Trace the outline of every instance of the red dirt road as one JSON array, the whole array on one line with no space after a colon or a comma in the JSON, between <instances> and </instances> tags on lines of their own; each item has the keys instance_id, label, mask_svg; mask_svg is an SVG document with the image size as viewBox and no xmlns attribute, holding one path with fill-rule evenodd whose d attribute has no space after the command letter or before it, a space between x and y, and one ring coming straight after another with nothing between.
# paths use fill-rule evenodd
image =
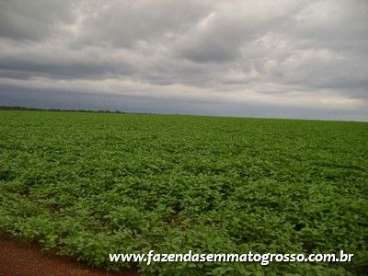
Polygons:
<instances>
[{"instance_id":1,"label":"red dirt road","mask_svg":"<svg viewBox=\"0 0 368 276\"><path fill-rule=\"evenodd\" d=\"M54 255L50 253L45 253L41 251L40 247L32 243L28 243L16 241L0 236L0 276L119 276L136 276L139 274L135 272L107 272L102 270L92 269L69 258Z\"/></svg>"}]
</instances>

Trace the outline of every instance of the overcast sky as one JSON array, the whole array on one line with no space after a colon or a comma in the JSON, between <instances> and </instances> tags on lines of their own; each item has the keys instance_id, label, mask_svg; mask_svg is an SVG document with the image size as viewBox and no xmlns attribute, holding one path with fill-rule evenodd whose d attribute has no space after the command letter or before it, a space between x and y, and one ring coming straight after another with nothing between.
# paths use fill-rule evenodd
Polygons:
<instances>
[{"instance_id":1,"label":"overcast sky","mask_svg":"<svg viewBox=\"0 0 368 276\"><path fill-rule=\"evenodd\" d=\"M0 0L0 105L18 105L53 108L116 109L139 112L180 113L252 116L368 120L368 0L210 0L165 1L161 0L32 0Z\"/></svg>"}]
</instances>

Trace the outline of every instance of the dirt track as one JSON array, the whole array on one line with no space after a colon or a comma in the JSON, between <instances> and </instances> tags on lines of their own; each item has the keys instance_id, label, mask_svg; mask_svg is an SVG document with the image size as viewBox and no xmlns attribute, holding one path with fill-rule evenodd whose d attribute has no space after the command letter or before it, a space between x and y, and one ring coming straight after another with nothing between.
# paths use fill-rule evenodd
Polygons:
<instances>
[{"instance_id":1,"label":"dirt track","mask_svg":"<svg viewBox=\"0 0 368 276\"><path fill-rule=\"evenodd\" d=\"M0 276L79 276L137 276L137 272L125 272L113 273L89 268L69 258L58 256L51 254L46 254L42 252L39 246L33 243L28 243L16 241L6 238L0 236Z\"/></svg>"}]
</instances>

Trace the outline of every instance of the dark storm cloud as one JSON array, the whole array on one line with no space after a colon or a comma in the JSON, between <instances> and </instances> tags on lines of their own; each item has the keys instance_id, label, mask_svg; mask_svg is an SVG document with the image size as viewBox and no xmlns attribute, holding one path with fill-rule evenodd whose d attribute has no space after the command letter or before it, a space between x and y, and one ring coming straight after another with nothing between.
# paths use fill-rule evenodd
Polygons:
<instances>
[{"instance_id":1,"label":"dark storm cloud","mask_svg":"<svg viewBox=\"0 0 368 276\"><path fill-rule=\"evenodd\" d=\"M3 94L0 103L5 103L5 94L21 95L13 91L43 91L42 99L49 104L56 95L53 91L68 92L68 97L92 93L99 96L114 95L116 102L134 98L135 106L141 105L142 111L148 110L154 98L157 111L168 112L168 103L158 107L161 99L165 98L180 111L200 113L199 107L213 114L224 113L232 114L233 108L246 115L268 115L267 110L274 109L273 117L283 110L285 116L306 116L316 114L321 117L331 117L333 113L340 118L361 118L367 115L364 111L368 106L368 2L364 0L284 0L274 1L258 0L215 1L121 0L72 0L62 1L38 0L32 1L0 0L0 90ZM178 102L185 102L185 109L180 109Z\"/></svg>"},{"instance_id":2,"label":"dark storm cloud","mask_svg":"<svg viewBox=\"0 0 368 276\"><path fill-rule=\"evenodd\" d=\"M29 44L19 47L12 45L8 45L8 49L4 49L0 54L0 76L5 77L10 74L18 73L26 77L46 76L50 78L62 79L67 78L75 79L84 78L102 78L110 76L119 76L123 74L131 74L133 70L132 65L125 59L117 60L112 52L108 55L104 55L99 48L84 48L83 51L64 48L63 45L47 44L46 43L41 46Z\"/></svg>"}]
</instances>

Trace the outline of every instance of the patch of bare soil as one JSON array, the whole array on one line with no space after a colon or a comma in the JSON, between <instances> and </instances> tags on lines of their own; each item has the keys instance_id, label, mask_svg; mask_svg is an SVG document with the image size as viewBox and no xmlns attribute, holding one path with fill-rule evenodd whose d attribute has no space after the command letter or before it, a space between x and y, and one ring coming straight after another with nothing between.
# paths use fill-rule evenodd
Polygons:
<instances>
[{"instance_id":1,"label":"patch of bare soil","mask_svg":"<svg viewBox=\"0 0 368 276\"><path fill-rule=\"evenodd\" d=\"M138 272L109 272L101 270L89 268L89 267L79 263L71 258L58 256L54 254L42 252L41 248L36 244L12 240L7 237L0 236L0 276L138 276Z\"/></svg>"}]
</instances>

